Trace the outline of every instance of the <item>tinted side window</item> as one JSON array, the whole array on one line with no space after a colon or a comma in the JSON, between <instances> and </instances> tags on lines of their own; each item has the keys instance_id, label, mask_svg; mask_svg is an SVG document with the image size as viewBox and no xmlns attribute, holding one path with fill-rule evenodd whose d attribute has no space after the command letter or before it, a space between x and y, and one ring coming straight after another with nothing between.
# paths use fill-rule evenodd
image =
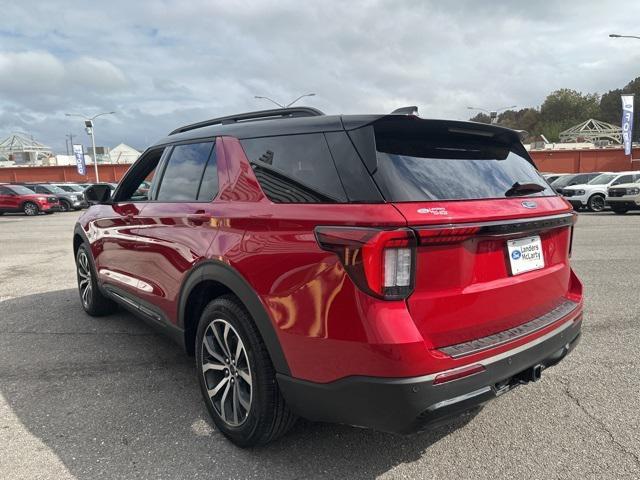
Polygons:
<instances>
[{"instance_id":1,"label":"tinted side window","mask_svg":"<svg viewBox=\"0 0 640 480\"><path fill-rule=\"evenodd\" d=\"M144 153L129 170L122 181L114 199L115 202L122 202L133 201L137 202L148 201L152 191L153 183L158 165L164 153L165 148L157 148Z\"/></svg>"},{"instance_id":2,"label":"tinted side window","mask_svg":"<svg viewBox=\"0 0 640 480\"><path fill-rule=\"evenodd\" d=\"M212 201L218 192L218 182L217 159L214 147L211 153L207 164L205 168L197 198L200 201Z\"/></svg>"},{"instance_id":3,"label":"tinted side window","mask_svg":"<svg viewBox=\"0 0 640 480\"><path fill-rule=\"evenodd\" d=\"M180 145L175 146L164 170L156 199L159 201L171 202L172 201L195 201L198 197L198 192L203 173L213 147L213 142L206 142L190 144Z\"/></svg>"},{"instance_id":4,"label":"tinted side window","mask_svg":"<svg viewBox=\"0 0 640 480\"><path fill-rule=\"evenodd\" d=\"M12 195L13 192L7 188L2 186L0 186L0 194L3 195Z\"/></svg>"},{"instance_id":5,"label":"tinted side window","mask_svg":"<svg viewBox=\"0 0 640 480\"><path fill-rule=\"evenodd\" d=\"M264 193L273 201L279 203L327 203L346 202L347 199L326 141L323 134L311 134L269 137L240 140Z\"/></svg>"},{"instance_id":6,"label":"tinted side window","mask_svg":"<svg viewBox=\"0 0 640 480\"><path fill-rule=\"evenodd\" d=\"M616 184L631 183L633 180L633 176L631 175L623 175L614 181L613 183Z\"/></svg>"}]
</instances>

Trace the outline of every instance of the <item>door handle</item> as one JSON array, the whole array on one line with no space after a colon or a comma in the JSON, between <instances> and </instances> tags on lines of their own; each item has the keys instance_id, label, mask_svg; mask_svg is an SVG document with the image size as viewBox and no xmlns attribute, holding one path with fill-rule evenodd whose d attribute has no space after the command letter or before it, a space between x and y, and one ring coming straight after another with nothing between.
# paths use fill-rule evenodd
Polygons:
<instances>
[{"instance_id":1,"label":"door handle","mask_svg":"<svg viewBox=\"0 0 640 480\"><path fill-rule=\"evenodd\" d=\"M187 215L188 222L198 226L205 224L210 222L211 216L206 214L204 210L199 210L194 213Z\"/></svg>"}]
</instances>

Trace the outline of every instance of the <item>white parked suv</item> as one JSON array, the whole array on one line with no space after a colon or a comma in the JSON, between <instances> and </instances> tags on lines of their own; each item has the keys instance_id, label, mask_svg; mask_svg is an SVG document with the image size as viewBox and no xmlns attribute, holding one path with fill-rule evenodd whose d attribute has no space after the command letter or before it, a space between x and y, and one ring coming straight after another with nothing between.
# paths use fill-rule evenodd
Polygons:
<instances>
[{"instance_id":1,"label":"white parked suv","mask_svg":"<svg viewBox=\"0 0 640 480\"><path fill-rule=\"evenodd\" d=\"M617 185L608 189L606 200L606 204L617 214L623 214L630 210L640 210L640 180L637 180L636 183L629 183Z\"/></svg>"},{"instance_id":2,"label":"white parked suv","mask_svg":"<svg viewBox=\"0 0 640 480\"><path fill-rule=\"evenodd\" d=\"M582 208L586 208L591 211L598 212L604 210L606 204L605 201L609 187L635 182L640 179L640 172L636 171L630 171L626 172L603 173L585 184L575 185L561 189L559 193L568 201L573 205L574 209L578 210Z\"/></svg>"}]
</instances>

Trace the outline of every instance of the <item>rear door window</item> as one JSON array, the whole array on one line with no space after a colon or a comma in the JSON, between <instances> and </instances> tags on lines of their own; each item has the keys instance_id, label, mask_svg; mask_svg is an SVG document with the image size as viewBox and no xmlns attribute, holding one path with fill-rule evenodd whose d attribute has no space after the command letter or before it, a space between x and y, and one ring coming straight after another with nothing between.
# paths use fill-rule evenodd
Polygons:
<instances>
[{"instance_id":1,"label":"rear door window","mask_svg":"<svg viewBox=\"0 0 640 480\"><path fill-rule=\"evenodd\" d=\"M347 198L339 177L324 135L320 133L245 139L241 141L245 153L264 192L275 203L327 203L346 202Z\"/></svg>"},{"instance_id":2,"label":"rear door window","mask_svg":"<svg viewBox=\"0 0 640 480\"><path fill-rule=\"evenodd\" d=\"M199 199L199 192L207 164L213 151L214 142L202 142L189 144L177 145L173 148L163 173L156 198L157 201L166 202L195 201ZM209 178L205 187L211 194L211 179ZM216 176L216 190L217 188L217 172L214 168L208 172L209 176L214 172Z\"/></svg>"},{"instance_id":3,"label":"rear door window","mask_svg":"<svg viewBox=\"0 0 640 480\"><path fill-rule=\"evenodd\" d=\"M618 185L626 183L632 183L634 179L634 175L629 174L627 175L623 175L617 178L613 183L613 185Z\"/></svg>"}]
</instances>

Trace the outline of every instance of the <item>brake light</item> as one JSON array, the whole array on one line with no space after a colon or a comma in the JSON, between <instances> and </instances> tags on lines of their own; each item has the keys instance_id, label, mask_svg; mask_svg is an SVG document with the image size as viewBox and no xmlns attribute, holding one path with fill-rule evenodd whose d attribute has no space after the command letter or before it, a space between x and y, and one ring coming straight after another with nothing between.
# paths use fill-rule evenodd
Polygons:
<instances>
[{"instance_id":1,"label":"brake light","mask_svg":"<svg viewBox=\"0 0 640 480\"><path fill-rule=\"evenodd\" d=\"M337 255L351 278L360 289L371 295L388 300L403 299L410 295L414 287L414 280L416 241L414 232L409 229L386 230L371 228L345 227L316 227L315 234L320 247Z\"/></svg>"}]
</instances>

